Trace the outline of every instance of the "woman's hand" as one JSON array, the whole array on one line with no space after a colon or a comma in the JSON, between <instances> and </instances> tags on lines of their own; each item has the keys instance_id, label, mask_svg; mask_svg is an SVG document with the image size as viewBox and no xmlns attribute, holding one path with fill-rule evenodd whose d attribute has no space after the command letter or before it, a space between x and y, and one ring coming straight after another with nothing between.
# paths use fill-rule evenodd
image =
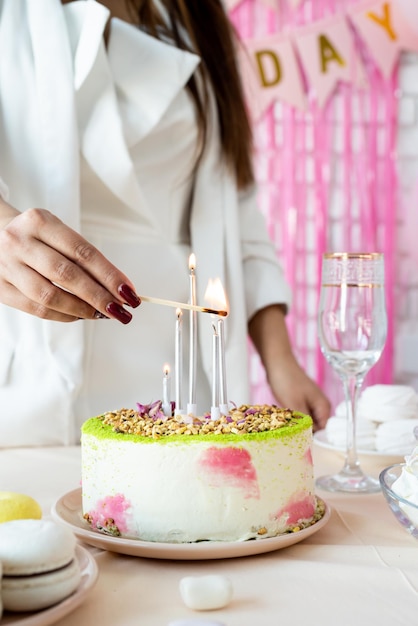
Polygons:
<instances>
[{"instance_id":1,"label":"woman's hand","mask_svg":"<svg viewBox=\"0 0 418 626\"><path fill-rule=\"evenodd\" d=\"M20 213L7 204L0 201L0 302L43 319L68 322L80 319L114 318L126 325L133 317L122 305L137 307L140 303L132 283L93 246L80 235L68 227L48 210L32 209Z\"/></svg>"},{"instance_id":2,"label":"woman's hand","mask_svg":"<svg viewBox=\"0 0 418 626\"><path fill-rule=\"evenodd\" d=\"M258 311L250 321L249 326L250 335L264 365L268 382L276 399L280 406L308 414L314 419L314 429L324 428L332 410L329 400L317 385L299 365L293 353L290 342L285 321L285 311L278 305L273 305Z\"/></svg>"},{"instance_id":3,"label":"woman's hand","mask_svg":"<svg viewBox=\"0 0 418 626\"><path fill-rule=\"evenodd\" d=\"M329 400L317 385L306 373L297 362L293 356L291 358L282 360L273 370L268 376L269 383L278 403L282 406L310 415L314 422L314 430L321 429L325 427L327 421L330 416L331 406Z\"/></svg>"}]
</instances>

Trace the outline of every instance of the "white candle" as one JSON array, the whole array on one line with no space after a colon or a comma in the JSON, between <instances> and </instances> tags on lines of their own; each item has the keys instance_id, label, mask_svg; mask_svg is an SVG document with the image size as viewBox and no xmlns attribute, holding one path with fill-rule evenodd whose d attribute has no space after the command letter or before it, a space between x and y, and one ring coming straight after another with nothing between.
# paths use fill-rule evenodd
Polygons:
<instances>
[{"instance_id":1,"label":"white candle","mask_svg":"<svg viewBox=\"0 0 418 626\"><path fill-rule=\"evenodd\" d=\"M197 314L195 310L190 310L189 315L190 336L189 347L189 395L187 409L187 413L195 415L197 411L196 402L196 377L197 355ZM195 271L196 267L196 259L194 254L192 253L189 258L189 273L190 303L192 305L196 305L196 275Z\"/></svg>"},{"instance_id":2,"label":"white candle","mask_svg":"<svg viewBox=\"0 0 418 626\"><path fill-rule=\"evenodd\" d=\"M214 407L217 407L217 411L218 415L228 413L228 407L226 377L224 326L221 320L218 318L216 326L212 325L216 335L213 339L213 375L214 379L212 385L212 405L211 414L214 415ZM213 305L216 302L221 302L226 308L226 299L224 290L221 282L219 278L216 279L209 279L208 285L205 294L205 299ZM214 354L216 350L216 365ZM213 315L212 319L217 319Z\"/></svg>"},{"instance_id":3,"label":"white candle","mask_svg":"<svg viewBox=\"0 0 418 626\"><path fill-rule=\"evenodd\" d=\"M183 350L182 343L182 310L178 308L176 312L175 347L175 413L180 414L183 412L182 407L182 387L183 363L182 354Z\"/></svg>"},{"instance_id":4,"label":"white candle","mask_svg":"<svg viewBox=\"0 0 418 626\"><path fill-rule=\"evenodd\" d=\"M170 398L171 394L171 385L170 368L168 364L165 364L163 370L164 374L163 379L163 396L162 405L163 411L166 416L171 416L172 411L171 410L171 402Z\"/></svg>"},{"instance_id":5,"label":"white candle","mask_svg":"<svg viewBox=\"0 0 418 626\"><path fill-rule=\"evenodd\" d=\"M216 420L220 418L219 399L219 336L215 325L213 325L212 353L212 395L211 418L212 420Z\"/></svg>"},{"instance_id":6,"label":"white candle","mask_svg":"<svg viewBox=\"0 0 418 626\"><path fill-rule=\"evenodd\" d=\"M225 348L224 325L223 320L218 319L217 324L218 339L219 355L219 398L220 412L224 415L228 414L228 401L227 396L226 373L225 352Z\"/></svg>"}]
</instances>

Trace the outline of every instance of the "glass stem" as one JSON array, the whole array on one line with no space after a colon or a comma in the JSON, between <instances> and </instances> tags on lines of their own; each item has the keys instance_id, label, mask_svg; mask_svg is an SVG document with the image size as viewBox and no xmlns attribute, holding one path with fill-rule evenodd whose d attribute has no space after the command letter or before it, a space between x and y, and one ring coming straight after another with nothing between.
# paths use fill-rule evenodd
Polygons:
<instances>
[{"instance_id":1,"label":"glass stem","mask_svg":"<svg viewBox=\"0 0 418 626\"><path fill-rule=\"evenodd\" d=\"M352 476L358 475L362 474L357 454L356 437L356 432L357 404L360 391L363 381L363 377L353 376L344 378L343 383L346 403L347 419L347 440L346 457L343 472Z\"/></svg>"}]
</instances>

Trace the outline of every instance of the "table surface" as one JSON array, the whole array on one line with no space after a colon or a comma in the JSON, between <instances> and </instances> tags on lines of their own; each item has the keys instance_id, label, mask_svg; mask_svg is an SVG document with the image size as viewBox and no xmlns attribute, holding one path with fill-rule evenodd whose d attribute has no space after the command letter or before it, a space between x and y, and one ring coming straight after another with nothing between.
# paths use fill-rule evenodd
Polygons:
<instances>
[{"instance_id":1,"label":"table surface","mask_svg":"<svg viewBox=\"0 0 418 626\"><path fill-rule=\"evenodd\" d=\"M172 621L197 619L229 626L298 626L305 623L324 626L345 626L377 624L381 626L413 625L418 623L418 542L399 525L381 494L365 495L335 494L317 491L331 508L331 518L323 528L300 543L268 554L228 559L200 561L172 561L127 556L90 547L99 567L99 579L79 607L58 622L63 626L75 626L95 624L102 626L167 626ZM80 486L80 447L64 448L34 448L0 449L1 489L29 494L41 504L45 518L50 516L51 506L64 494ZM233 600L225 609L200 612L189 609L183 604L179 592L179 580L185 576L198 576L207 574L221 574L230 578L234 591ZM314 444L314 465L316 475L339 471L344 459L340 453L321 448ZM361 457L362 468L375 477L391 461L377 457Z\"/></svg>"}]
</instances>

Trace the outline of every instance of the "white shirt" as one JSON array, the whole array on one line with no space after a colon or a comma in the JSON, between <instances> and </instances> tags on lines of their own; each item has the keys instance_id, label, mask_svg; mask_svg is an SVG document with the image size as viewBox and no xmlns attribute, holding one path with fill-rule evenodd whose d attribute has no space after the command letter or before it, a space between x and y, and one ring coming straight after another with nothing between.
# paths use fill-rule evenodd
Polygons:
<instances>
[{"instance_id":1,"label":"white shirt","mask_svg":"<svg viewBox=\"0 0 418 626\"><path fill-rule=\"evenodd\" d=\"M70 3L64 7L56 0L0 0L0 177L9 190L11 203L22 211L31 206L47 207L72 227L80 230L133 280L139 293L188 302L188 256L192 250L197 258L197 302L204 304L204 294L209 278L220 277L228 297L230 314L226 322L228 387L228 398L237 403L249 401L246 322L261 307L278 302L289 303L289 291L279 268L260 213L256 210L254 190L238 195L234 181L221 165L216 125L211 125L208 146L194 178L190 176L196 141L193 106L184 86L200 59L153 38L114 18L107 52L103 43L103 30L110 12L94 0ZM78 441L80 424L88 417L102 411L161 398L164 363L174 366L175 309L143 303L127 327L111 319L65 324L43 321L6 307L0 307L0 403L5 414L14 413L13 422L0 418L0 445L66 444ZM199 361L197 395L200 412L210 409L212 328L209 316L199 313ZM188 394L187 315L184 315L184 402Z\"/></svg>"}]
</instances>

